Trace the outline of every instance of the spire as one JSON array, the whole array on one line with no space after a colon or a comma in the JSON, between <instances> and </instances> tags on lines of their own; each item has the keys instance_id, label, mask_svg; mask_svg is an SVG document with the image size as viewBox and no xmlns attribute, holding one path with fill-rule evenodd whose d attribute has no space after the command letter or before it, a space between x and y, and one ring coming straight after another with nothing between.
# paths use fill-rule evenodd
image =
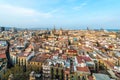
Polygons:
<instances>
[{"instance_id":1,"label":"spire","mask_svg":"<svg viewBox=\"0 0 120 80\"><path fill-rule=\"evenodd\" d=\"M56 31L56 26L54 24L54 31Z\"/></svg>"}]
</instances>

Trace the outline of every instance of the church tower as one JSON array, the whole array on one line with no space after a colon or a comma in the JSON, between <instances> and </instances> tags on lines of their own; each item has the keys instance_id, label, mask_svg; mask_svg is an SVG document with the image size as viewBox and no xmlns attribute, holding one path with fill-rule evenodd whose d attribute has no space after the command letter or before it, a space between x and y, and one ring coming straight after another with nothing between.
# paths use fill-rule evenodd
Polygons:
<instances>
[{"instance_id":1,"label":"church tower","mask_svg":"<svg viewBox=\"0 0 120 80\"><path fill-rule=\"evenodd\" d=\"M62 35L63 35L63 31L61 27L60 30L59 34Z\"/></svg>"}]
</instances>

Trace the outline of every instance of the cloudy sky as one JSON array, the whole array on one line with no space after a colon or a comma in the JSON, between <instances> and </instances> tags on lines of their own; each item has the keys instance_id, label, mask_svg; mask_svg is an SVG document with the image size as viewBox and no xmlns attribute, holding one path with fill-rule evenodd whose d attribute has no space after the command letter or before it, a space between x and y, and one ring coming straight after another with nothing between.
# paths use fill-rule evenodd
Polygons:
<instances>
[{"instance_id":1,"label":"cloudy sky","mask_svg":"<svg viewBox=\"0 0 120 80\"><path fill-rule=\"evenodd\" d=\"M27 28L31 27L31 28L35 27L40 28L48 27L49 28L53 28L54 24L57 28L63 27L61 28L73 28L86 29L86 27L88 27L92 29L98 28L103 28L108 29L106 28L113 29L120 29L120 0L0 0L0 26L7 26Z\"/></svg>"}]
</instances>

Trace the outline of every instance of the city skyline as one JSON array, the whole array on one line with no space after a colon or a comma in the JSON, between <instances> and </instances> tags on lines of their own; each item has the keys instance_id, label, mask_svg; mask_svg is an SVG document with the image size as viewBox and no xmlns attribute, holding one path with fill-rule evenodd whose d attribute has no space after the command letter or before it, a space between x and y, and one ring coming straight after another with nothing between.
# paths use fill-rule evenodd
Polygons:
<instances>
[{"instance_id":1,"label":"city skyline","mask_svg":"<svg viewBox=\"0 0 120 80\"><path fill-rule=\"evenodd\" d=\"M118 0L99 0L101 1L95 0L56 0L50 0L52 1L46 0L32 0L34 1L24 0L17 1L9 0L1 0L0 3L0 12L1 10L0 17L0 26L13 26L21 28L29 27L31 28L35 27L36 28L42 28L44 27L49 28L53 28L54 24L57 28L73 28L86 29L86 27L88 27L92 29L98 29L102 28L107 29L120 29L119 27L120 25L119 20L120 22L119 12L120 14L119 7L120 9L119 3L120 1Z\"/></svg>"}]
</instances>

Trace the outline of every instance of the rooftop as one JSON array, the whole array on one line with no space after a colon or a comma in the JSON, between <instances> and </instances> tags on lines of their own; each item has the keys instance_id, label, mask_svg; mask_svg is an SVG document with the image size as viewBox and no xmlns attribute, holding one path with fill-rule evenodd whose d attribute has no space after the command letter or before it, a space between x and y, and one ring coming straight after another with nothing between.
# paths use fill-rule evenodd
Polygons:
<instances>
[{"instance_id":1,"label":"rooftop","mask_svg":"<svg viewBox=\"0 0 120 80\"><path fill-rule=\"evenodd\" d=\"M90 72L89 68L85 66L86 67L76 67L77 71L84 72Z\"/></svg>"},{"instance_id":2,"label":"rooftop","mask_svg":"<svg viewBox=\"0 0 120 80\"><path fill-rule=\"evenodd\" d=\"M6 58L6 54L0 54L0 58Z\"/></svg>"},{"instance_id":3,"label":"rooftop","mask_svg":"<svg viewBox=\"0 0 120 80\"><path fill-rule=\"evenodd\" d=\"M96 73L92 74L94 75L95 80L111 80L109 76L105 74Z\"/></svg>"}]
</instances>

